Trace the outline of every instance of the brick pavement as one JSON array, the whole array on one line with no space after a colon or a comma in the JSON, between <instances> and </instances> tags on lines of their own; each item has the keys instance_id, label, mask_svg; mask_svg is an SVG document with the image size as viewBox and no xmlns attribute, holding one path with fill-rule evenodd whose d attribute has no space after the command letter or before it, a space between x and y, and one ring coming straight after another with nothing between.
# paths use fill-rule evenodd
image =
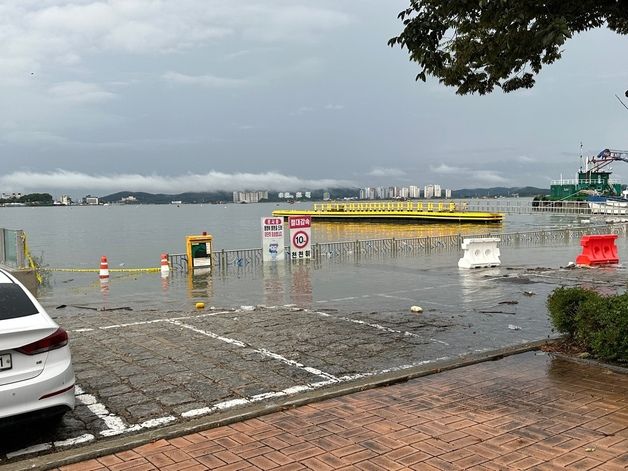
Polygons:
<instances>
[{"instance_id":1,"label":"brick pavement","mask_svg":"<svg viewBox=\"0 0 628 471\"><path fill-rule=\"evenodd\" d=\"M379 470L499 470L522 469L547 470L567 469L582 470L595 469L612 471L628 469L628 375L531 352L416 379L400 384L356 393L169 440L162 439L134 449L59 468L63 471L223 470L325 470L338 469Z\"/></svg>"}]
</instances>

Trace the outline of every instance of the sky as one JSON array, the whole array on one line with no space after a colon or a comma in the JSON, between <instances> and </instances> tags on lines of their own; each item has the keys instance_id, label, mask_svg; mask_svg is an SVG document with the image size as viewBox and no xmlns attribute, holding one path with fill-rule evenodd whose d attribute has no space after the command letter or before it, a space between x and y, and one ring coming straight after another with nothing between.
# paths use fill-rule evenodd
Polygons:
<instances>
[{"instance_id":1,"label":"sky","mask_svg":"<svg viewBox=\"0 0 628 471\"><path fill-rule=\"evenodd\" d=\"M142 191L173 194L188 191L278 190L285 191L343 186L399 186L437 184L450 189L502 186L532 186L548 188L552 179L573 178L580 164L580 142L585 155L597 154L602 148L628 149L628 111L615 99L628 89L628 38L602 28L579 35L566 43L562 59L542 71L533 89L505 94L498 90L489 96L461 96L431 78L427 83L414 81L418 69L403 49L387 47L387 40L403 30L396 14L408 5L408 0L89 0L1 0L0 15L0 192L49 192L58 198L61 194L102 196L119 191ZM615 178L628 183L628 163L618 162L613 170Z\"/></svg>"}]
</instances>

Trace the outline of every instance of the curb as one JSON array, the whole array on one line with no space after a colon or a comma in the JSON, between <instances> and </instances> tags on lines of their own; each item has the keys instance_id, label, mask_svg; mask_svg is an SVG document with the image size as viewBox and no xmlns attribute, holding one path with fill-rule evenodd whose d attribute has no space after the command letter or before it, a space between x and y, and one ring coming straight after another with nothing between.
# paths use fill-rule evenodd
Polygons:
<instances>
[{"instance_id":1,"label":"curb","mask_svg":"<svg viewBox=\"0 0 628 471\"><path fill-rule=\"evenodd\" d=\"M0 471L42 471L101 457L138 447L162 439L170 439L235 423L291 408L380 387L387 386L417 378L477 364L482 362L499 360L505 357L537 350L542 346L553 343L558 339L547 339L475 354L471 354L429 365L415 367L404 370L387 373L329 387L266 403L261 403L192 420L133 435L110 439L102 439L88 445L1 465Z\"/></svg>"},{"instance_id":2,"label":"curb","mask_svg":"<svg viewBox=\"0 0 628 471\"><path fill-rule=\"evenodd\" d=\"M582 358L576 357L559 352L547 352L547 354L553 356L562 360L568 361L579 364L595 367L606 369L615 372L615 373L628 375L628 367L600 362L599 360L594 359Z\"/></svg>"}]
</instances>

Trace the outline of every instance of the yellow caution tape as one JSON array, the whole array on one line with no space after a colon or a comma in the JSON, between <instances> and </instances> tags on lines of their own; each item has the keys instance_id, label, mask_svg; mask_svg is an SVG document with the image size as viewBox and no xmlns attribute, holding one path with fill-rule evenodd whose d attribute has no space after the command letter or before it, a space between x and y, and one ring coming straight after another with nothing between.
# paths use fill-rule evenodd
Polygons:
<instances>
[{"instance_id":1,"label":"yellow caution tape","mask_svg":"<svg viewBox=\"0 0 628 471\"><path fill-rule=\"evenodd\" d=\"M57 272L85 272L96 273L101 272L99 268L92 269L86 268L56 268L42 267L41 270ZM114 273L124 272L128 273L135 272L158 272L162 269L159 267L150 267L148 268L112 268L107 271Z\"/></svg>"},{"instance_id":2,"label":"yellow caution tape","mask_svg":"<svg viewBox=\"0 0 628 471\"><path fill-rule=\"evenodd\" d=\"M36 278L39 284L43 284L43 278L40 273L39 269L31 255L27 242L26 238L26 234L22 231L22 237L24 245L24 251L30 267L35 273Z\"/></svg>"},{"instance_id":3,"label":"yellow caution tape","mask_svg":"<svg viewBox=\"0 0 628 471\"><path fill-rule=\"evenodd\" d=\"M60 272L68 272L99 273L101 269L97 268L92 269L90 268L59 268L41 267L37 265L32 256L28 247L25 233L22 233L22 240L24 244L25 257L28 261L29 266L35 273L39 284L43 284L43 278L40 273L41 271ZM135 273L160 272L162 267L149 267L147 268L113 268L109 269L109 272L116 273Z\"/></svg>"}]
</instances>

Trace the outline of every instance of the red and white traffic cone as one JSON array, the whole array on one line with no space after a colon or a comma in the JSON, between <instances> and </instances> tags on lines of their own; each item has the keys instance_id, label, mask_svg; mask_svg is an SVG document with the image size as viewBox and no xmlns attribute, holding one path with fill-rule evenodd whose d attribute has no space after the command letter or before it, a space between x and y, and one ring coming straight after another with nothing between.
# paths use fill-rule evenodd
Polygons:
<instances>
[{"instance_id":1,"label":"red and white traffic cone","mask_svg":"<svg viewBox=\"0 0 628 471\"><path fill-rule=\"evenodd\" d=\"M109 270L107 258L106 256L102 256L101 259L100 265L99 278L102 280L108 280L109 278Z\"/></svg>"},{"instance_id":2,"label":"red and white traffic cone","mask_svg":"<svg viewBox=\"0 0 628 471\"><path fill-rule=\"evenodd\" d=\"M166 277L169 276L170 269L169 264L168 258L169 258L167 253L162 253L161 256L160 268L162 277Z\"/></svg>"}]
</instances>

